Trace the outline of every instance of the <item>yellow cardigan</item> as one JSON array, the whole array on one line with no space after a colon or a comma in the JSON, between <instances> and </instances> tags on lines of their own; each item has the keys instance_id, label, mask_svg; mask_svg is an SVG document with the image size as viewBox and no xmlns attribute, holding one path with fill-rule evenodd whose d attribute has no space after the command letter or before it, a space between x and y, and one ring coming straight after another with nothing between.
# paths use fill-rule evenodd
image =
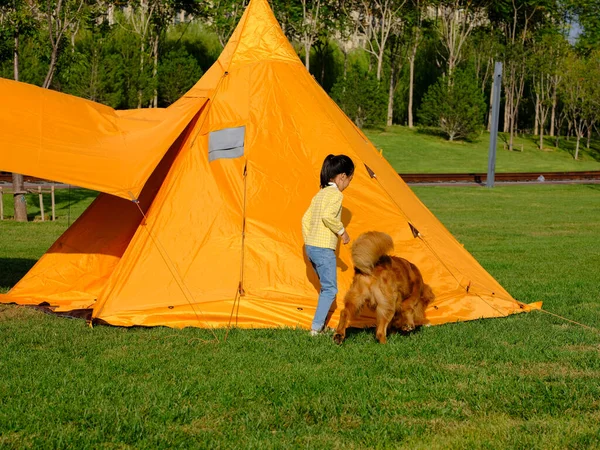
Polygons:
<instances>
[{"instance_id":1,"label":"yellow cardigan","mask_svg":"<svg viewBox=\"0 0 600 450\"><path fill-rule=\"evenodd\" d=\"M338 240L338 236L342 235L345 231L341 218L343 195L334 183L329 183L330 185L322 189L314 196L309 207L302 218L302 231L305 244L312 246L324 248L336 249Z\"/></svg>"}]
</instances>

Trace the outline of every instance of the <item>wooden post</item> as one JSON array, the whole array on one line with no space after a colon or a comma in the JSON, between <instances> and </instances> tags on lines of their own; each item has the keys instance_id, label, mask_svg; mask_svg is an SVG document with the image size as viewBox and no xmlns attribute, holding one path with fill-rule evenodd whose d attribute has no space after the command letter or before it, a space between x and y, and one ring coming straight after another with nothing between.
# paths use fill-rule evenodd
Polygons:
<instances>
[{"instance_id":1,"label":"wooden post","mask_svg":"<svg viewBox=\"0 0 600 450\"><path fill-rule=\"evenodd\" d=\"M0 187L0 220L4 220L4 213L3 196L3 189L4 188Z\"/></svg>"},{"instance_id":2,"label":"wooden post","mask_svg":"<svg viewBox=\"0 0 600 450\"><path fill-rule=\"evenodd\" d=\"M39 199L41 215L41 220L44 221L45 219L44 210L43 197L42 190L41 186L38 186Z\"/></svg>"},{"instance_id":3,"label":"wooden post","mask_svg":"<svg viewBox=\"0 0 600 450\"><path fill-rule=\"evenodd\" d=\"M54 182L51 186L51 198L52 216L52 221L55 221L56 219L55 208L55 189Z\"/></svg>"}]
</instances>

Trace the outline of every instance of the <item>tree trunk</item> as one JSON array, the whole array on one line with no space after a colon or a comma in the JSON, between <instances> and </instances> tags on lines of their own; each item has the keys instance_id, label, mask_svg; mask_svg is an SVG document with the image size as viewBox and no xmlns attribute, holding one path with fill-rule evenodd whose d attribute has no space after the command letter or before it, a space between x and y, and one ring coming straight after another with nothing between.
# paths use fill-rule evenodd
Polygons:
<instances>
[{"instance_id":1,"label":"tree trunk","mask_svg":"<svg viewBox=\"0 0 600 450\"><path fill-rule=\"evenodd\" d=\"M577 131L576 135L577 133L576 149L574 157L575 160L578 160L578 156L580 143L580 135Z\"/></svg>"},{"instance_id":2,"label":"tree trunk","mask_svg":"<svg viewBox=\"0 0 600 450\"><path fill-rule=\"evenodd\" d=\"M511 117L510 120L510 124L509 135L510 133L509 140L509 151L513 151L514 130L514 117Z\"/></svg>"},{"instance_id":3,"label":"tree trunk","mask_svg":"<svg viewBox=\"0 0 600 450\"><path fill-rule=\"evenodd\" d=\"M42 86L44 88L49 88L53 79L54 73L55 73L57 57L58 53L58 46L54 46L52 50L50 63L48 71Z\"/></svg>"},{"instance_id":4,"label":"tree trunk","mask_svg":"<svg viewBox=\"0 0 600 450\"><path fill-rule=\"evenodd\" d=\"M14 40L14 57L13 61L14 79L15 81L19 81L19 38L18 29L15 33Z\"/></svg>"},{"instance_id":5,"label":"tree trunk","mask_svg":"<svg viewBox=\"0 0 600 450\"><path fill-rule=\"evenodd\" d=\"M553 91L552 109L551 111L550 132L550 136L554 136L555 132L556 111L557 101L557 97L556 86L554 86Z\"/></svg>"},{"instance_id":6,"label":"tree trunk","mask_svg":"<svg viewBox=\"0 0 600 450\"><path fill-rule=\"evenodd\" d=\"M306 70L310 72L310 55L311 45L306 38L305 43L305 64Z\"/></svg>"},{"instance_id":7,"label":"tree trunk","mask_svg":"<svg viewBox=\"0 0 600 450\"><path fill-rule=\"evenodd\" d=\"M489 132L491 131L492 115L493 102L494 84L494 77L492 77L491 80L491 85L490 94L489 105L488 116L487 131Z\"/></svg>"},{"instance_id":8,"label":"tree trunk","mask_svg":"<svg viewBox=\"0 0 600 450\"><path fill-rule=\"evenodd\" d=\"M413 108L414 86L414 74L416 54L417 48L417 43L413 47L412 54L409 60L409 91L408 114L408 124L409 128L414 128L413 119Z\"/></svg>"},{"instance_id":9,"label":"tree trunk","mask_svg":"<svg viewBox=\"0 0 600 450\"><path fill-rule=\"evenodd\" d=\"M377 72L376 77L377 75L377 80L380 81L381 79L382 70L383 62L384 57L383 50L381 50L377 58Z\"/></svg>"},{"instance_id":10,"label":"tree trunk","mask_svg":"<svg viewBox=\"0 0 600 450\"><path fill-rule=\"evenodd\" d=\"M14 214L14 220L20 222L27 222L27 216L26 199L24 189L23 175L14 173L12 175L13 186Z\"/></svg>"},{"instance_id":11,"label":"tree trunk","mask_svg":"<svg viewBox=\"0 0 600 450\"><path fill-rule=\"evenodd\" d=\"M587 141L586 148L589 149L590 149L590 143L592 132L592 125L590 125L587 130Z\"/></svg>"},{"instance_id":12,"label":"tree trunk","mask_svg":"<svg viewBox=\"0 0 600 450\"><path fill-rule=\"evenodd\" d=\"M509 131L510 122L509 118L510 116L509 112L512 106L511 105L510 99L511 99L509 88L507 83L504 88L505 92L505 104L504 113L503 132L506 133Z\"/></svg>"},{"instance_id":13,"label":"tree trunk","mask_svg":"<svg viewBox=\"0 0 600 450\"><path fill-rule=\"evenodd\" d=\"M388 101L387 120L386 124L389 128L393 123L393 116L394 94L394 81L395 69L393 64L392 64L390 76L389 92Z\"/></svg>"},{"instance_id":14,"label":"tree trunk","mask_svg":"<svg viewBox=\"0 0 600 450\"><path fill-rule=\"evenodd\" d=\"M539 146L540 150L543 150L543 143L544 131L544 127L542 123L540 127L539 140Z\"/></svg>"},{"instance_id":15,"label":"tree trunk","mask_svg":"<svg viewBox=\"0 0 600 450\"><path fill-rule=\"evenodd\" d=\"M540 103L539 94L536 93L535 113L534 130L534 136L538 136L539 126L539 117Z\"/></svg>"},{"instance_id":16,"label":"tree trunk","mask_svg":"<svg viewBox=\"0 0 600 450\"><path fill-rule=\"evenodd\" d=\"M138 109L142 107L143 93L141 86L141 82L143 78L144 70L144 55L145 47L144 38L145 37L141 36L140 55L140 78L138 82L138 103L137 107Z\"/></svg>"},{"instance_id":17,"label":"tree trunk","mask_svg":"<svg viewBox=\"0 0 600 450\"><path fill-rule=\"evenodd\" d=\"M14 220L21 222L27 222L27 214L26 199L24 194L23 177L21 174L13 173L12 176L13 188ZM14 78L15 81L19 81L19 38L18 31L16 31L14 39L14 52L13 56L14 58L13 62Z\"/></svg>"},{"instance_id":18,"label":"tree trunk","mask_svg":"<svg viewBox=\"0 0 600 450\"><path fill-rule=\"evenodd\" d=\"M154 109L158 107L158 93L157 89L158 83L157 77L158 67L159 37L157 34L154 39L153 48L153 58L154 56L153 65L153 74L154 88L153 105Z\"/></svg>"},{"instance_id":19,"label":"tree trunk","mask_svg":"<svg viewBox=\"0 0 600 450\"><path fill-rule=\"evenodd\" d=\"M320 82L321 86L324 86L325 72L325 59L329 43L327 42L325 45L321 54L321 67Z\"/></svg>"}]
</instances>

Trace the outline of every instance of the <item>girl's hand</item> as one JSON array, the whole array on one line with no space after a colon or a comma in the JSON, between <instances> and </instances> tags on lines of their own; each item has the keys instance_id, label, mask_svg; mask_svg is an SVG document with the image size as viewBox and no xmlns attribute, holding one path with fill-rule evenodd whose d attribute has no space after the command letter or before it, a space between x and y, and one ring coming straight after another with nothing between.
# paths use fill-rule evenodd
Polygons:
<instances>
[{"instance_id":1,"label":"girl's hand","mask_svg":"<svg viewBox=\"0 0 600 450\"><path fill-rule=\"evenodd\" d=\"M341 237L343 244L348 244L350 242L350 238L347 232L345 230Z\"/></svg>"}]
</instances>

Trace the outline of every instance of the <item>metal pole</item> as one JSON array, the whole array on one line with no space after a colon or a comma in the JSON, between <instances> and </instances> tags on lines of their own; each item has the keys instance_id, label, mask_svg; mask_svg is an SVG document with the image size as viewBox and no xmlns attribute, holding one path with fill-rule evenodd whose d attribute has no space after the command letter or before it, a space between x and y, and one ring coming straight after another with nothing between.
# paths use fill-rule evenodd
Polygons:
<instances>
[{"instance_id":1,"label":"metal pole","mask_svg":"<svg viewBox=\"0 0 600 450\"><path fill-rule=\"evenodd\" d=\"M490 135L489 155L488 164L488 169L486 186L490 188L494 186L495 162L496 156L496 150L498 130L499 113L500 105L500 92L502 76L502 62L495 62L495 68L493 82L492 116Z\"/></svg>"}]
</instances>

